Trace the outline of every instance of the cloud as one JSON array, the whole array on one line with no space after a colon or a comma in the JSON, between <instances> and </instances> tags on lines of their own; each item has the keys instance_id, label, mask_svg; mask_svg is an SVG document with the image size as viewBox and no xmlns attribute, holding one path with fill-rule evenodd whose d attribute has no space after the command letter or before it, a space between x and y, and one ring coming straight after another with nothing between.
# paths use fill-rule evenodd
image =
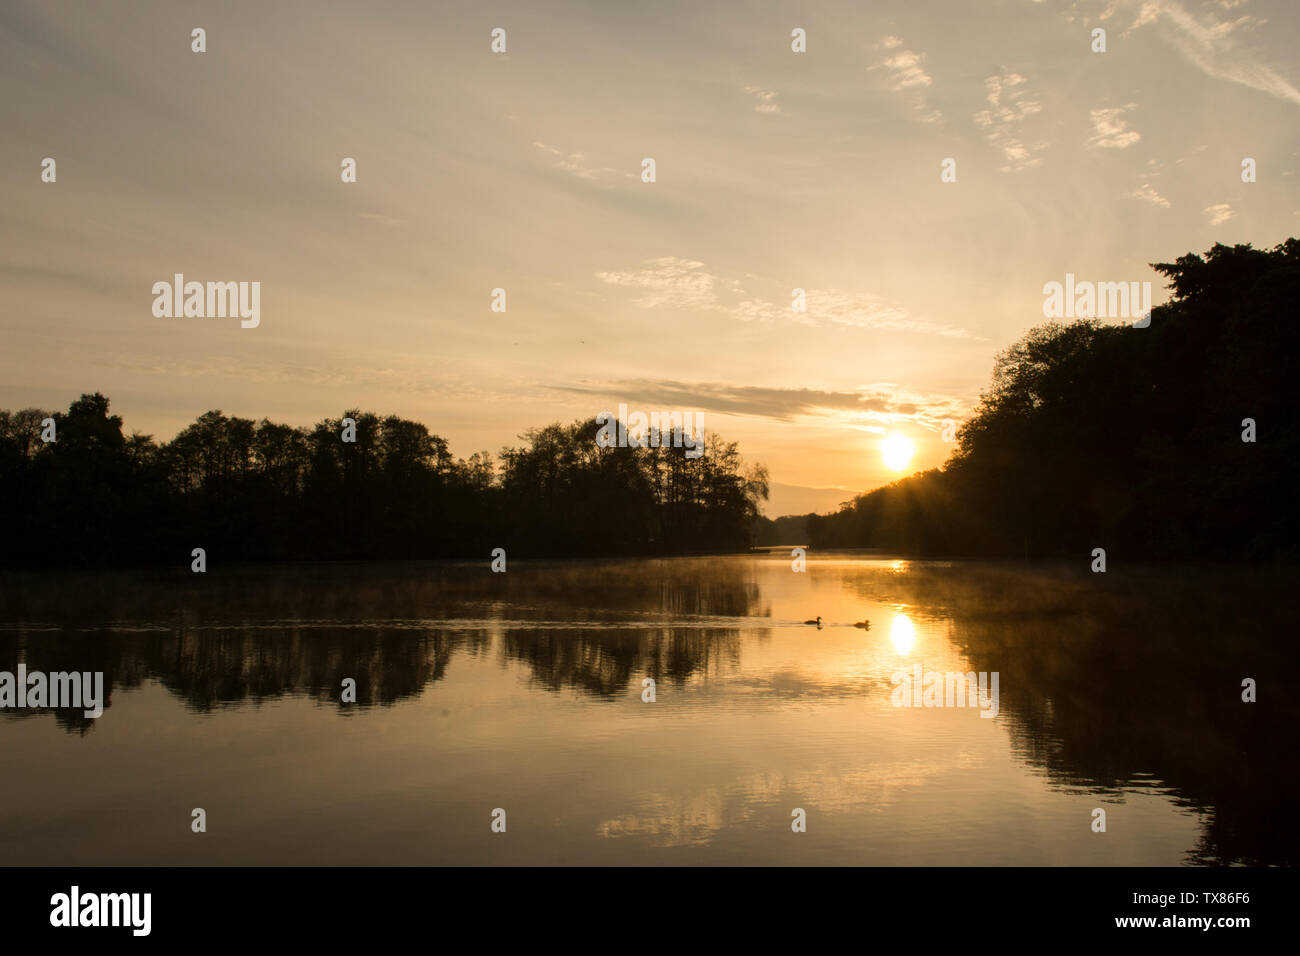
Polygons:
<instances>
[{"instance_id":1,"label":"cloud","mask_svg":"<svg viewBox=\"0 0 1300 956\"><path fill-rule=\"evenodd\" d=\"M1217 226L1235 217L1235 213L1229 204L1223 203L1209 206L1202 210L1202 213L1207 216L1210 226Z\"/></svg>"},{"instance_id":2,"label":"cloud","mask_svg":"<svg viewBox=\"0 0 1300 956\"><path fill-rule=\"evenodd\" d=\"M617 172L609 167L591 167L586 164L587 154L583 152L574 152L566 155L561 150L539 141L534 141L534 146L557 158L555 163L556 167L580 179L591 182L597 182L605 174Z\"/></svg>"},{"instance_id":3,"label":"cloud","mask_svg":"<svg viewBox=\"0 0 1300 956\"><path fill-rule=\"evenodd\" d=\"M586 383L550 386L559 391L596 396L647 410L668 408L705 411L729 415L759 417L785 422L806 416L826 417L828 413L848 421L879 421L891 423L906 419L934 427L944 420L963 417L969 407L967 403L951 396L918 393L905 390L893 383L874 383L853 391L752 386L721 383L693 383L655 379L631 379L605 383Z\"/></svg>"},{"instance_id":4,"label":"cloud","mask_svg":"<svg viewBox=\"0 0 1300 956\"><path fill-rule=\"evenodd\" d=\"M1300 106L1300 91L1289 81L1271 68L1261 63L1255 53L1244 50L1233 36L1244 26L1258 25L1264 22L1246 14L1234 20L1220 20L1210 12L1199 18L1188 12L1177 0L1146 0L1128 32L1153 23L1169 24L1165 34L1185 58L1203 72L1212 77L1240 84ZM1219 4L1225 9L1231 9L1237 4Z\"/></svg>"},{"instance_id":5,"label":"cloud","mask_svg":"<svg viewBox=\"0 0 1300 956\"><path fill-rule=\"evenodd\" d=\"M1091 110L1090 115L1093 126L1093 133L1088 142L1093 148L1124 149L1136 143L1142 138L1137 131L1128 129L1127 121L1123 118L1123 114L1136 108L1137 104L1131 103L1124 106Z\"/></svg>"},{"instance_id":6,"label":"cloud","mask_svg":"<svg viewBox=\"0 0 1300 956\"><path fill-rule=\"evenodd\" d=\"M670 256L647 260L643 269L627 272L597 272L596 277L607 284L642 290L644 294L632 300L634 304L644 308L675 307L713 309L719 304L715 290L718 277L702 271L704 263Z\"/></svg>"},{"instance_id":7,"label":"cloud","mask_svg":"<svg viewBox=\"0 0 1300 956\"><path fill-rule=\"evenodd\" d=\"M894 84L892 89L897 92L917 88L929 88L934 79L920 66L925 56L906 49L884 60L881 65L889 70Z\"/></svg>"},{"instance_id":8,"label":"cloud","mask_svg":"<svg viewBox=\"0 0 1300 956\"><path fill-rule=\"evenodd\" d=\"M1166 208L1170 207L1170 202L1162 196L1149 183L1144 183L1139 188L1128 193L1126 195L1132 198L1140 199L1159 207Z\"/></svg>"},{"instance_id":9,"label":"cloud","mask_svg":"<svg viewBox=\"0 0 1300 956\"><path fill-rule=\"evenodd\" d=\"M905 308L871 293L849 293L835 289L813 289L807 291L807 312L802 316L796 313L796 317L805 318L811 324L898 331L909 331L946 337L971 339L980 338L961 328L912 318Z\"/></svg>"},{"instance_id":10,"label":"cloud","mask_svg":"<svg viewBox=\"0 0 1300 956\"><path fill-rule=\"evenodd\" d=\"M869 70L884 70L888 75L891 91L902 95L911 105L919 121L933 124L942 118L941 112L930 104L925 92L933 83L933 78L922 66L926 54L900 48L903 41L897 36L885 36L877 46L894 52L870 67Z\"/></svg>"},{"instance_id":11,"label":"cloud","mask_svg":"<svg viewBox=\"0 0 1300 956\"><path fill-rule=\"evenodd\" d=\"M760 113L782 113L781 107L774 101L778 94L774 91L765 91L754 85L747 85L743 88L746 93L754 95L757 100L754 110Z\"/></svg>"},{"instance_id":12,"label":"cloud","mask_svg":"<svg viewBox=\"0 0 1300 956\"><path fill-rule=\"evenodd\" d=\"M1181 166L1185 164L1191 158L1207 150L1208 146L1203 144L1192 149L1182 156L1175 160L1175 164Z\"/></svg>"},{"instance_id":13,"label":"cloud","mask_svg":"<svg viewBox=\"0 0 1300 956\"><path fill-rule=\"evenodd\" d=\"M1001 172L1016 172L1040 165L1041 161L1037 154L1047 147L1046 141L1026 144L1023 139L1022 125L1025 119L1041 111L1041 103L1029 96L1026 77L1004 69L997 75L985 79L986 99L992 108L975 113L972 118L975 124L985 130L985 139L1002 153L1005 163L1001 168Z\"/></svg>"},{"instance_id":14,"label":"cloud","mask_svg":"<svg viewBox=\"0 0 1300 956\"><path fill-rule=\"evenodd\" d=\"M839 327L911 332L980 341L985 339L959 327L913 318L903 306L868 292L847 292L837 289L805 289L806 312L794 312L791 298L776 299L753 295L734 301L724 301L720 293L726 292L738 297L746 294L739 280L723 278L706 271L702 262L671 257L647 260L643 268L633 271L597 272L596 277L606 284L642 290L643 294L632 300L633 304L645 308L673 307L722 312L742 321L769 323L784 321L818 327Z\"/></svg>"}]
</instances>

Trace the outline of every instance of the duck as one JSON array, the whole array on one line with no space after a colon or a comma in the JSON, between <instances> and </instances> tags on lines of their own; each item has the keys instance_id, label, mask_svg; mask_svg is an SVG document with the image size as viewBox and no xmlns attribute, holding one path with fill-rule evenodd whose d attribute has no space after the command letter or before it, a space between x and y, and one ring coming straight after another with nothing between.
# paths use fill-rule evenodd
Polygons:
<instances>
[{"instance_id":1,"label":"duck","mask_svg":"<svg viewBox=\"0 0 1300 956\"><path fill-rule=\"evenodd\" d=\"M853 626L860 629L869 630L871 625L869 620L865 620L860 622L855 622Z\"/></svg>"},{"instance_id":2,"label":"duck","mask_svg":"<svg viewBox=\"0 0 1300 956\"><path fill-rule=\"evenodd\" d=\"M807 620L803 622L806 625L814 625L820 629L822 626L822 619L820 615L814 620Z\"/></svg>"}]
</instances>

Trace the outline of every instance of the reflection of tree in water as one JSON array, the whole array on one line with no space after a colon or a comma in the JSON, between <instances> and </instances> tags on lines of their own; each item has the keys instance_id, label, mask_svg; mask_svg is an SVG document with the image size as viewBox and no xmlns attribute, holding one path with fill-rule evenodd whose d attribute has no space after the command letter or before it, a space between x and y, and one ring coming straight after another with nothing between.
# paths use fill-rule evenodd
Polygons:
<instances>
[{"instance_id":1,"label":"reflection of tree in water","mask_svg":"<svg viewBox=\"0 0 1300 956\"><path fill-rule=\"evenodd\" d=\"M511 629L503 634L503 652L506 658L520 661L532 668L534 682L554 692L569 687L604 697L624 695L631 682L639 686L643 677L682 685L695 673L709 673L720 659L735 663L739 656L739 632L733 628L663 627L601 630L551 629Z\"/></svg>"},{"instance_id":2,"label":"reflection of tree in water","mask_svg":"<svg viewBox=\"0 0 1300 956\"><path fill-rule=\"evenodd\" d=\"M527 577L520 578L534 606L574 621L616 623L611 628L506 628L501 646L505 658L528 664L538 685L554 691L569 687L604 697L620 696L646 676L681 685L696 673L707 673L722 660L734 663L739 659L739 631L734 628L675 622L687 618L768 616L751 571L737 561L681 560L620 562L601 566L566 564L527 568ZM655 620L640 627L636 622L647 617Z\"/></svg>"},{"instance_id":3,"label":"reflection of tree in water","mask_svg":"<svg viewBox=\"0 0 1300 956\"><path fill-rule=\"evenodd\" d=\"M106 714L114 687L132 688L146 679L155 679L196 711L209 711L224 705L300 694L340 703L343 714L353 705L341 706L343 678L356 680L356 706L387 705L419 694L425 686L443 678L455 646L486 640L482 635L451 635L444 632L386 628L346 629L315 628L307 631L292 628L285 630L187 630L183 632L125 635L113 632L0 638L0 668L15 673L21 647L28 671L103 671ZM2 710L4 716L27 716L52 712L60 726L85 734L97 721L84 716L81 708Z\"/></svg>"},{"instance_id":4,"label":"reflection of tree in water","mask_svg":"<svg viewBox=\"0 0 1300 956\"><path fill-rule=\"evenodd\" d=\"M25 662L28 674L39 670L47 675L59 672L104 672L103 699L104 714L99 718L84 717L84 708L0 708L0 716L18 719L52 713L58 725L68 731L84 735L109 713L114 686L130 688L141 683L141 671L138 659L120 644L103 635L44 631L29 635L9 631L0 633L0 670L16 675L20 659Z\"/></svg>"},{"instance_id":5,"label":"reflection of tree in water","mask_svg":"<svg viewBox=\"0 0 1300 956\"><path fill-rule=\"evenodd\" d=\"M575 687L603 697L618 693L643 676L681 681L726 657L738 657L738 634L734 629L653 624L684 615L737 617L755 613L759 591L749 572L737 563L700 560L517 564L506 575L493 575L478 565L426 564L237 569L204 577L154 572L21 577L0 596L0 620L54 623L60 630L0 631L0 668L15 672L21 655L30 671L103 671L106 710L113 690L155 679L197 711L294 694L340 702L344 677L357 680L357 706L388 705L417 695L428 685L443 678L456 649L481 657L491 644L489 627L504 614L523 620L613 623L611 629L502 625L504 656L530 664L544 688ZM83 734L96 724L78 709L53 710L58 725ZM50 709L4 709L0 714L12 718L50 713ZM475 626L431 623L455 619Z\"/></svg>"},{"instance_id":6,"label":"reflection of tree in water","mask_svg":"<svg viewBox=\"0 0 1300 956\"><path fill-rule=\"evenodd\" d=\"M417 632L405 629L375 628L345 630L315 629L305 631L291 628L285 631L217 633L190 632L149 642L140 649L149 672L196 710L208 710L226 703L305 694L324 700L340 702L343 678L355 678L357 705L390 704L418 694L426 685L443 678L457 639L441 631Z\"/></svg>"},{"instance_id":7,"label":"reflection of tree in water","mask_svg":"<svg viewBox=\"0 0 1300 956\"><path fill-rule=\"evenodd\" d=\"M1029 765L1043 768L1058 786L1114 795L1158 787L1202 816L1202 836L1187 862L1205 864L1295 864L1300 861L1300 832L1291 807L1300 777L1293 754L1300 667L1289 643L1297 608L1284 572L1186 569L1135 574L1077 575L964 566L952 569L922 568L886 579L845 581L859 592L947 615L952 621L951 638L976 671L1000 671L1001 706L1016 750ZM1249 676L1259 681L1258 703L1241 702L1241 680Z\"/></svg>"},{"instance_id":8,"label":"reflection of tree in water","mask_svg":"<svg viewBox=\"0 0 1300 956\"><path fill-rule=\"evenodd\" d=\"M14 672L21 653L29 671L104 671L106 701L114 688L138 686L144 679L155 679L197 711L207 711L223 705L295 694L340 702L344 677L356 679L356 706L390 704L415 695L444 676L456 645L482 653L487 634L418 626L421 619L439 616L452 566L430 566L368 568L363 576L343 565L318 568L245 568L203 577L153 572L22 577L0 597L0 619L55 623L62 629L0 632L0 668ZM96 724L78 709L60 708L53 713L60 726L84 733ZM3 716L29 716L50 710L4 710Z\"/></svg>"}]
</instances>

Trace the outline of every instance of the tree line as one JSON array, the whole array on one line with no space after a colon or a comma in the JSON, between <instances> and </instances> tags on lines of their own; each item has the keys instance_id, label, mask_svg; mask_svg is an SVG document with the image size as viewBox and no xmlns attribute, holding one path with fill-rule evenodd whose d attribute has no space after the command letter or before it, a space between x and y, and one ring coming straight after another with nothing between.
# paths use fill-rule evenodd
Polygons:
<instances>
[{"instance_id":1,"label":"tree line","mask_svg":"<svg viewBox=\"0 0 1300 956\"><path fill-rule=\"evenodd\" d=\"M127 435L104 394L82 394L64 413L41 410L0 411L0 561L10 566L188 563L192 548L203 547L209 560L240 561L402 559L488 556L498 546L512 556L675 554L745 548L767 488L767 471L744 463L736 445L710 434L704 456L688 457L685 448L600 447L595 420L551 425L526 432L522 445L458 460L444 440L416 421L353 410L306 428L207 411L168 442L137 433ZM353 441L343 441L345 418L355 423ZM46 419L53 419L53 441L42 441Z\"/></svg>"},{"instance_id":2,"label":"tree line","mask_svg":"<svg viewBox=\"0 0 1300 956\"><path fill-rule=\"evenodd\" d=\"M1269 250L1217 244L1204 255L1189 254L1151 267L1169 280L1170 300L1153 310L1149 327L1114 326L1091 320L1039 325L997 357L991 385L957 435L957 446L945 465L855 497L834 514L804 516L803 529L812 547L876 547L909 554L1029 557L1086 555L1099 546L1110 556L1184 560L1295 559L1300 522L1295 495L1300 472L1300 408L1297 403L1297 369L1300 356L1300 240L1292 238Z\"/></svg>"}]
</instances>

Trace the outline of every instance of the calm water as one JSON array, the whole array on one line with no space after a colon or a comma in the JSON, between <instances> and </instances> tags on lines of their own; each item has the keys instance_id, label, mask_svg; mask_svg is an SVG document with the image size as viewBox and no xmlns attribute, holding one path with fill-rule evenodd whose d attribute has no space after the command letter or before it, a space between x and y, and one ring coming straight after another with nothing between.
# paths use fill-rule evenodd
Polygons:
<instances>
[{"instance_id":1,"label":"calm water","mask_svg":"<svg viewBox=\"0 0 1300 956\"><path fill-rule=\"evenodd\" d=\"M0 858L7 864L1096 864L1297 863L1300 853L1294 814L1297 663L1295 572L1199 569L1087 572L811 554L803 575L783 555L617 562L512 563L503 575L481 563L259 568L192 574L5 575L0 603L0 670L103 670L109 703L98 721L74 711L0 710ZM999 672L999 715L987 720L974 708L893 707L891 675L919 664L926 671ZM1240 702L1242 677L1259 681L1259 703ZM338 702L345 677L357 680L358 704ZM191 808L207 810L208 833L190 832ZM807 811L807 833L791 833L792 809ZM493 808L506 810L507 833L490 832ZM1107 833L1090 830L1095 807L1107 810ZM657 681L657 701L641 701L643 677ZM821 614L822 630L800 623Z\"/></svg>"}]
</instances>

